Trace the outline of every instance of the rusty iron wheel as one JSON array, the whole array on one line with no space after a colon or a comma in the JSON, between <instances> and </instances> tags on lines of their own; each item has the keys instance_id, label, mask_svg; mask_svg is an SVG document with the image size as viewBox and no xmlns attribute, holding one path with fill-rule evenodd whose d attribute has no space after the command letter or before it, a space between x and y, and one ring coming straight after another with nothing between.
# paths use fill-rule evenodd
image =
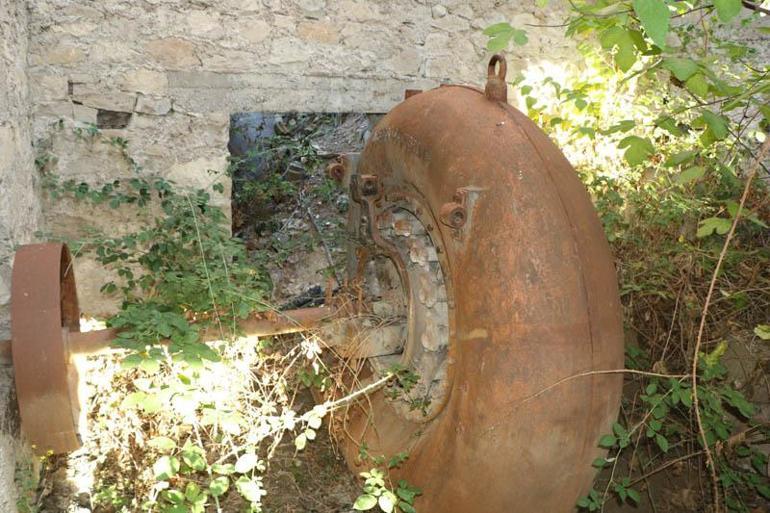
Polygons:
<instances>
[{"instance_id":1,"label":"rusty iron wheel","mask_svg":"<svg viewBox=\"0 0 770 513\"><path fill-rule=\"evenodd\" d=\"M13 267L11 309L12 353L18 404L24 433L38 455L65 453L79 448L81 444L78 427L80 408L77 398L77 368L71 364L67 344L67 333L79 331L79 311L75 285L74 271L67 246L59 243L23 245L16 253Z\"/></svg>"},{"instance_id":2,"label":"rusty iron wheel","mask_svg":"<svg viewBox=\"0 0 770 513\"><path fill-rule=\"evenodd\" d=\"M612 258L600 223L585 189L561 152L530 120L504 102L502 92L493 87L485 93L470 87L448 86L412 96L392 110L375 129L361 157L350 191L358 206L352 210L351 235L362 245L348 263L366 283L366 266L374 266L378 286L397 275L401 284L389 287L401 296L408 333L399 353L387 357L406 364L422 363L427 322L419 319L419 273L409 273L408 245L397 236L397 221L407 219L410 230L424 230L431 235L416 240L431 243L441 269L439 281L446 295L445 340L438 329L427 343L444 356L429 379L446 387L419 416L407 411L385 388L350 407L340 421L339 436L348 465L358 473L372 464L361 460L359 449L365 443L370 455L389 457L406 450L410 458L391 474L394 480L403 478L425 490L416 507L436 513L546 511L555 513L572 511L578 498L589 490L595 472L590 463L604 452L596 446L600 436L609 430L619 408L622 379L618 374L590 374L594 371L623 368L623 344L620 306ZM356 378L361 384L376 379L384 368L377 356L361 366ZM560 380L584 373L588 374L551 387ZM504 83L504 68L499 73L489 75Z\"/></svg>"}]
</instances>

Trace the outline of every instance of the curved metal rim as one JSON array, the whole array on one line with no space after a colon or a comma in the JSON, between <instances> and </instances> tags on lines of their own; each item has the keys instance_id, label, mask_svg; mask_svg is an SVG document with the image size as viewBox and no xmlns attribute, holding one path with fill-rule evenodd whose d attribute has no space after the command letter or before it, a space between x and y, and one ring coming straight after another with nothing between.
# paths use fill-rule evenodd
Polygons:
<instances>
[{"instance_id":1,"label":"curved metal rim","mask_svg":"<svg viewBox=\"0 0 770 513\"><path fill-rule=\"evenodd\" d=\"M66 245L59 243L24 245L16 253L12 274L12 294L11 315L12 349L17 396L23 431L37 454L70 452L81 446L77 430L76 413L71 397L73 381L67 355L66 336L67 331L79 331L79 311L71 259Z\"/></svg>"}]
</instances>

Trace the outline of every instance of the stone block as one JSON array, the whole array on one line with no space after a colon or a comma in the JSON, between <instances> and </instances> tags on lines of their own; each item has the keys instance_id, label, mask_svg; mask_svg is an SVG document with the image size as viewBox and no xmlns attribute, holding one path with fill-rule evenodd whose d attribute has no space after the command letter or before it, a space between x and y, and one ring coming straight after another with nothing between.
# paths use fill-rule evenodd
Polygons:
<instances>
[{"instance_id":1,"label":"stone block","mask_svg":"<svg viewBox=\"0 0 770 513\"><path fill-rule=\"evenodd\" d=\"M328 22L318 21L300 23L297 28L297 35L303 40L326 44L334 44L338 42L340 37L340 33L338 27L334 24Z\"/></svg>"},{"instance_id":2,"label":"stone block","mask_svg":"<svg viewBox=\"0 0 770 513\"><path fill-rule=\"evenodd\" d=\"M108 40L106 41L88 45L88 51L89 53L87 62L90 66L101 65L122 66L133 59L137 52L127 42Z\"/></svg>"},{"instance_id":3,"label":"stone block","mask_svg":"<svg viewBox=\"0 0 770 513\"><path fill-rule=\"evenodd\" d=\"M227 12L240 13L245 13L258 11L263 8L263 2L260 0L224 0L224 5Z\"/></svg>"},{"instance_id":4,"label":"stone block","mask_svg":"<svg viewBox=\"0 0 770 513\"><path fill-rule=\"evenodd\" d=\"M474 17L474 12L471 6L466 4L462 4L454 8L453 7L451 12L456 15L460 17L471 21Z\"/></svg>"},{"instance_id":5,"label":"stone block","mask_svg":"<svg viewBox=\"0 0 770 513\"><path fill-rule=\"evenodd\" d=\"M358 21L370 21L378 19L380 15L377 3L367 1L367 0L347 0L340 3L338 9L339 13L351 20Z\"/></svg>"},{"instance_id":6,"label":"stone block","mask_svg":"<svg viewBox=\"0 0 770 513\"><path fill-rule=\"evenodd\" d=\"M423 59L421 55L417 50L409 48L400 52L388 61L395 73L399 75L416 76L418 72Z\"/></svg>"},{"instance_id":7,"label":"stone block","mask_svg":"<svg viewBox=\"0 0 770 513\"><path fill-rule=\"evenodd\" d=\"M60 75L35 72L30 74L30 88L34 101L41 101L62 100L67 98L68 94L68 82L66 77Z\"/></svg>"},{"instance_id":8,"label":"stone block","mask_svg":"<svg viewBox=\"0 0 770 513\"><path fill-rule=\"evenodd\" d=\"M161 95L166 93L168 89L168 78L166 73L145 69L138 69L126 73L120 82L120 86L124 91L135 92L146 94L154 94Z\"/></svg>"},{"instance_id":9,"label":"stone block","mask_svg":"<svg viewBox=\"0 0 770 513\"><path fill-rule=\"evenodd\" d=\"M196 52L195 45L189 40L173 37L153 40L146 44L146 48L149 54L154 57L156 61L170 69L182 69L197 66L201 64Z\"/></svg>"},{"instance_id":10,"label":"stone block","mask_svg":"<svg viewBox=\"0 0 770 513\"><path fill-rule=\"evenodd\" d=\"M95 125L97 122L97 109L78 104L73 104L73 117L75 121L82 123Z\"/></svg>"},{"instance_id":11,"label":"stone block","mask_svg":"<svg viewBox=\"0 0 770 513\"><path fill-rule=\"evenodd\" d=\"M36 116L52 118L67 118L72 116L72 103L69 101L40 102L34 105L33 110L34 115Z\"/></svg>"},{"instance_id":12,"label":"stone block","mask_svg":"<svg viewBox=\"0 0 770 513\"><path fill-rule=\"evenodd\" d=\"M450 38L446 33L436 32L427 35L424 42L425 51L432 56L436 54L442 54L446 53L449 44Z\"/></svg>"},{"instance_id":13,"label":"stone block","mask_svg":"<svg viewBox=\"0 0 770 513\"><path fill-rule=\"evenodd\" d=\"M218 72L227 72L242 73L246 71L256 71L260 69L259 58L255 53L249 51L226 49L218 49L218 51L210 53L212 55L202 55L202 61L203 67L208 70Z\"/></svg>"},{"instance_id":14,"label":"stone block","mask_svg":"<svg viewBox=\"0 0 770 513\"><path fill-rule=\"evenodd\" d=\"M214 37L223 35L221 16L217 13L212 13L208 11L200 10L193 10L186 13L185 20L190 33L198 37L205 35Z\"/></svg>"},{"instance_id":15,"label":"stone block","mask_svg":"<svg viewBox=\"0 0 770 513\"><path fill-rule=\"evenodd\" d=\"M64 23L54 27L54 31L76 37L84 37L94 32L99 26L93 22L85 22Z\"/></svg>"},{"instance_id":16,"label":"stone block","mask_svg":"<svg viewBox=\"0 0 770 513\"><path fill-rule=\"evenodd\" d=\"M85 53L78 47L74 45L66 43L59 43L47 48L43 47L41 53L31 56L31 63L38 65L72 65L83 61L85 57Z\"/></svg>"},{"instance_id":17,"label":"stone block","mask_svg":"<svg viewBox=\"0 0 770 513\"><path fill-rule=\"evenodd\" d=\"M309 44L305 41L298 41L294 38L280 38L272 41L272 45L270 53L267 59L267 63L282 66L295 63L307 63L308 57L312 51Z\"/></svg>"},{"instance_id":18,"label":"stone block","mask_svg":"<svg viewBox=\"0 0 770 513\"><path fill-rule=\"evenodd\" d=\"M169 98L161 97L154 97L139 95L136 102L135 111L140 113L154 115L164 115L170 112L171 108L171 101Z\"/></svg>"},{"instance_id":19,"label":"stone block","mask_svg":"<svg viewBox=\"0 0 770 513\"><path fill-rule=\"evenodd\" d=\"M442 17L434 19L432 22L432 26L441 30L445 30L453 35L453 37L458 37L458 33L469 30L470 28L470 24L468 20L456 15L447 15Z\"/></svg>"},{"instance_id":20,"label":"stone block","mask_svg":"<svg viewBox=\"0 0 770 513\"><path fill-rule=\"evenodd\" d=\"M166 178L181 186L208 190L211 194L212 204L219 206L229 206L231 187L231 180L224 173L227 167L227 155L223 154L218 157L203 157L193 160L176 164L167 173ZM219 193L212 188L216 184L221 184L224 188L223 193ZM229 216L229 208L225 210Z\"/></svg>"},{"instance_id":21,"label":"stone block","mask_svg":"<svg viewBox=\"0 0 770 513\"><path fill-rule=\"evenodd\" d=\"M239 35L251 43L257 44L263 42L270 36L271 30L270 24L260 19L248 19L244 20L241 20L240 27L238 33Z\"/></svg>"},{"instance_id":22,"label":"stone block","mask_svg":"<svg viewBox=\"0 0 770 513\"><path fill-rule=\"evenodd\" d=\"M116 91L102 90L94 86L79 84L73 84L73 92L71 96L73 100L91 108L122 112L132 112L136 103L136 95L120 91Z\"/></svg>"},{"instance_id":23,"label":"stone block","mask_svg":"<svg viewBox=\"0 0 770 513\"><path fill-rule=\"evenodd\" d=\"M446 7L440 4L436 4L438 5L434 5L431 9L431 14L434 19L441 18L447 15L448 12Z\"/></svg>"},{"instance_id":24,"label":"stone block","mask_svg":"<svg viewBox=\"0 0 770 513\"><path fill-rule=\"evenodd\" d=\"M313 19L317 19L323 16L326 10L327 4L326 0L295 0L295 3L299 6L304 17Z\"/></svg>"}]
</instances>

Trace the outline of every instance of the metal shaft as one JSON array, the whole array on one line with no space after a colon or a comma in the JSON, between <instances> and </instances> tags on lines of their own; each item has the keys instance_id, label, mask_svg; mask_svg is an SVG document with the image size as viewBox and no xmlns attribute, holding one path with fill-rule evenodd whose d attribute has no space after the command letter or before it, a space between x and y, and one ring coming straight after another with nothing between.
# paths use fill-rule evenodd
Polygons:
<instances>
[{"instance_id":1,"label":"metal shaft","mask_svg":"<svg viewBox=\"0 0 770 513\"><path fill-rule=\"evenodd\" d=\"M247 336L267 336L300 332L309 330L320 326L324 320L328 320L334 317L334 312L329 307L322 306L317 307L289 310L273 314L269 318L253 316L238 322L239 329ZM111 343L122 330L113 328L86 332L72 332L68 334L68 350L70 354L97 354L111 349ZM12 360L12 340L0 341L0 363L10 364ZM201 340L205 342L220 340L225 336L215 327L210 327L201 332Z\"/></svg>"}]
</instances>

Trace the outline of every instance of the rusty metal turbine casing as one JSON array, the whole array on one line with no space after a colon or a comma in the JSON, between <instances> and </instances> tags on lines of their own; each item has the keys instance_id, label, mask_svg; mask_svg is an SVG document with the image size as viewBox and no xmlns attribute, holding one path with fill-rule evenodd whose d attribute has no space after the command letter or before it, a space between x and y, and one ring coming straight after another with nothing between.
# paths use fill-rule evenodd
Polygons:
<instances>
[{"instance_id":1,"label":"rusty metal turbine casing","mask_svg":"<svg viewBox=\"0 0 770 513\"><path fill-rule=\"evenodd\" d=\"M595 471L590 463L604 452L596 446L600 436L608 431L618 412L622 382L619 374L586 375L547 388L569 376L624 367L621 310L613 262L602 228L586 190L561 152L533 122L503 101L505 96L495 85L484 92L465 86L449 86L414 95L393 109L377 126L358 163L360 175L376 175L383 189L383 202L398 192L409 191L420 197L436 221L433 233L446 251L444 269L450 292L449 397L437 416L422 423L401 419L382 392L374 396L366 406L347 414L345 455L351 467L361 472L358 444L365 442L371 454L392 455L408 449L410 459L392 475L424 489L417 509L434 513L573 512L577 499L589 490ZM454 223L446 216L467 192L465 219ZM490 77L504 80L504 67L496 76L491 62Z\"/></svg>"}]
</instances>

